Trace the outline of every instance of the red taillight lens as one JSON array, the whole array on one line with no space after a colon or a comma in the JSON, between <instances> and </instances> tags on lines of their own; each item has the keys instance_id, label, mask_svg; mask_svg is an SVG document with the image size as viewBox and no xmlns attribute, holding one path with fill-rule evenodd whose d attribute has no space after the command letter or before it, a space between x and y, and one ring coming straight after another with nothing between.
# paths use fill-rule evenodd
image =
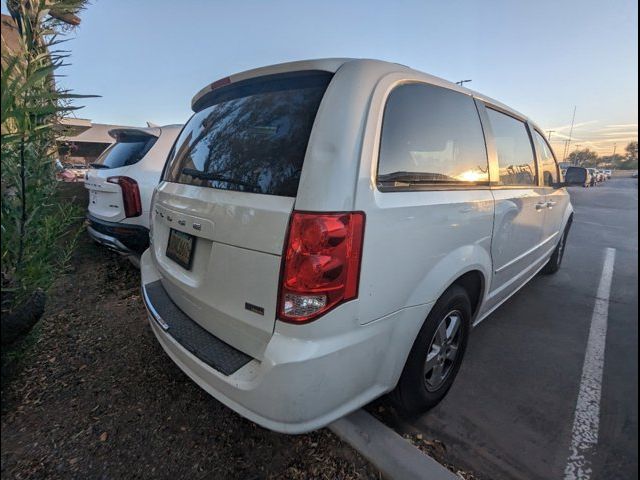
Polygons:
<instances>
[{"instance_id":1,"label":"red taillight lens","mask_svg":"<svg viewBox=\"0 0 640 480\"><path fill-rule=\"evenodd\" d=\"M132 178L124 176L115 176L107 178L107 182L117 184L121 187L125 215L127 218L139 216L142 214L142 208L139 188L137 182Z\"/></svg>"},{"instance_id":2,"label":"red taillight lens","mask_svg":"<svg viewBox=\"0 0 640 480\"><path fill-rule=\"evenodd\" d=\"M312 320L339 304L357 297L364 230L365 216L363 212L336 213L311 213L293 212L290 223L287 243L284 253L278 312L281 320L293 323L304 323Z\"/></svg>"}]
</instances>

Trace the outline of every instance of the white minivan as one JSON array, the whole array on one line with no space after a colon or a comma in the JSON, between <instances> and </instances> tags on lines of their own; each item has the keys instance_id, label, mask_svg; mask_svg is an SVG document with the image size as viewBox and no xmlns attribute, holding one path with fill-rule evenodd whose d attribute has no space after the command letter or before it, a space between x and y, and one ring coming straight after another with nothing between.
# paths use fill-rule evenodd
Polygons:
<instances>
[{"instance_id":1,"label":"white minivan","mask_svg":"<svg viewBox=\"0 0 640 480\"><path fill-rule=\"evenodd\" d=\"M139 128L135 127L115 128L109 130L109 134L115 141L91 165L85 176L85 186L88 190L89 198L87 217L87 232L95 241L119 253L133 257L138 256L149 247L148 236L149 207L153 191L157 185L168 153L181 129L181 125L169 125L160 127Z\"/></svg>"},{"instance_id":2,"label":"white minivan","mask_svg":"<svg viewBox=\"0 0 640 480\"><path fill-rule=\"evenodd\" d=\"M265 427L294 434L319 428L388 392L403 410L416 413L432 407L444 397L459 370L470 330L541 270L551 274L559 268L573 211L553 153L541 130L524 116L501 103L451 83L398 64L372 60L330 59L295 62L256 69L223 78L202 89L191 102L194 113L174 144L151 206L151 245L141 258L143 297L155 335L170 358L200 386L231 409Z\"/></svg>"}]
</instances>

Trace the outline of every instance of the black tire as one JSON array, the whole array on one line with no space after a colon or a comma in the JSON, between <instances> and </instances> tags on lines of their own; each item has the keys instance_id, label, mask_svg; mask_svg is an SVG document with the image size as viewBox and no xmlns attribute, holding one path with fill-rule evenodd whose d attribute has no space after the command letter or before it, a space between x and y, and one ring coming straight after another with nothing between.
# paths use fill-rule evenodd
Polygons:
<instances>
[{"instance_id":1,"label":"black tire","mask_svg":"<svg viewBox=\"0 0 640 480\"><path fill-rule=\"evenodd\" d=\"M562 236L549 260L546 265L542 268L541 273L547 275L554 274L560 269L566 248L566 243L570 228L572 219L570 219L562 235Z\"/></svg>"},{"instance_id":2,"label":"black tire","mask_svg":"<svg viewBox=\"0 0 640 480\"><path fill-rule=\"evenodd\" d=\"M467 293L461 286L453 285L443 294L433 307L415 340L395 390L391 394L391 399L400 412L406 415L413 415L427 411L437 405L445 396L452 384L459 370L466 348L470 329L471 317L471 303ZM448 328L453 320L447 316L454 312L459 313L460 322L456 333L451 336L459 335L457 339L438 351L448 353L455 342L458 351L453 359L437 360L443 370L447 367L446 373L443 377L441 385L434 385L435 381L430 385L430 376L435 376L435 370L427 371L427 356L431 355L433 361L436 345L438 329L443 321Z\"/></svg>"}]
</instances>

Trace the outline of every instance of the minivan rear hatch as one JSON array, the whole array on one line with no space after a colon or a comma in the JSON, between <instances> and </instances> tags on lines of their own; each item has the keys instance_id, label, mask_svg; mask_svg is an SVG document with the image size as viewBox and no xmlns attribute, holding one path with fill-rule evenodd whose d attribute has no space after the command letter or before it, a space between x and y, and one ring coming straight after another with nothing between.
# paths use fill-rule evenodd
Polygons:
<instances>
[{"instance_id":1,"label":"minivan rear hatch","mask_svg":"<svg viewBox=\"0 0 640 480\"><path fill-rule=\"evenodd\" d=\"M157 190L152 211L153 235L152 247L156 265L162 275L162 284L168 295L180 309L209 332L236 348L256 358L260 358L274 330L281 258L290 216L293 209L308 142L319 106L332 76L331 72L306 70L256 77L233 83L228 79L213 84L213 89L194 104L195 113L185 126L169 155L162 181Z\"/></svg>"}]
</instances>

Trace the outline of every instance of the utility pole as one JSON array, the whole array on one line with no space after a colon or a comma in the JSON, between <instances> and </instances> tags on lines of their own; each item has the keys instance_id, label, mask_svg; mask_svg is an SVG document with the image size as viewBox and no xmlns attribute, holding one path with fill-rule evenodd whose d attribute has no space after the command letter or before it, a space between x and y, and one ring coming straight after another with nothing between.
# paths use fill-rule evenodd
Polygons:
<instances>
[{"instance_id":1,"label":"utility pole","mask_svg":"<svg viewBox=\"0 0 640 480\"><path fill-rule=\"evenodd\" d=\"M613 152L612 157L615 157L616 152L617 144L614 144Z\"/></svg>"},{"instance_id":2,"label":"utility pole","mask_svg":"<svg viewBox=\"0 0 640 480\"><path fill-rule=\"evenodd\" d=\"M564 156L566 159L572 138L572 134L574 126L576 110L577 106L574 106L574 110L573 112L571 126L569 135L569 139L567 141L567 146L565 150L565 154Z\"/></svg>"},{"instance_id":3,"label":"utility pole","mask_svg":"<svg viewBox=\"0 0 640 480\"><path fill-rule=\"evenodd\" d=\"M565 140L564 142L563 157L563 161L565 161L567 156L568 146L568 140Z\"/></svg>"},{"instance_id":4,"label":"utility pole","mask_svg":"<svg viewBox=\"0 0 640 480\"><path fill-rule=\"evenodd\" d=\"M473 81L470 79L466 79L468 80L463 80L455 82L458 85L463 86L464 83L467 83Z\"/></svg>"},{"instance_id":5,"label":"utility pole","mask_svg":"<svg viewBox=\"0 0 640 480\"><path fill-rule=\"evenodd\" d=\"M547 131L548 135L548 140L550 143L551 139L551 134L556 132L553 130L549 130Z\"/></svg>"}]
</instances>

